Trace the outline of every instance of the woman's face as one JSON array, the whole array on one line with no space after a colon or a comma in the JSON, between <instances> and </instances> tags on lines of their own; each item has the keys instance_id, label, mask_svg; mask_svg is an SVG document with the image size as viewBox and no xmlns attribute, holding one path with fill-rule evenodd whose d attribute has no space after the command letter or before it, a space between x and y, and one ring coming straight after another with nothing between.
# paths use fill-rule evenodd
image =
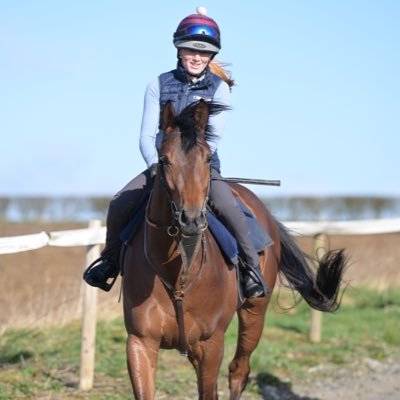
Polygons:
<instances>
[{"instance_id":1,"label":"woman's face","mask_svg":"<svg viewBox=\"0 0 400 400\"><path fill-rule=\"evenodd\" d=\"M199 76L204 70L208 65L211 59L213 54L209 52L199 52L198 50L186 49L181 49L179 53L181 60L183 66L187 73L192 76Z\"/></svg>"}]
</instances>

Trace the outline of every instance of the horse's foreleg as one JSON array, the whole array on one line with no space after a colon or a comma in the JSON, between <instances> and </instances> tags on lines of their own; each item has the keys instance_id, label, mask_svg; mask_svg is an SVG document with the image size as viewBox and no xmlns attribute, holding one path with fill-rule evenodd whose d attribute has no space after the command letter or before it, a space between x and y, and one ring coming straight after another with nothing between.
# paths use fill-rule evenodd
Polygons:
<instances>
[{"instance_id":1,"label":"horse's foreleg","mask_svg":"<svg viewBox=\"0 0 400 400\"><path fill-rule=\"evenodd\" d=\"M224 341L223 332L205 341L199 342L190 354L189 359L196 370L199 396L199 399L206 400L213 400L218 398L217 385L218 376L223 356Z\"/></svg>"},{"instance_id":2,"label":"horse's foreleg","mask_svg":"<svg viewBox=\"0 0 400 400\"><path fill-rule=\"evenodd\" d=\"M238 311L239 323L238 341L235 356L229 366L229 378L230 400L235 400L240 399L242 393L246 386L250 371L250 367L249 363L251 354L257 346L263 330L265 310L268 304L268 300L263 298L253 300Z\"/></svg>"},{"instance_id":3,"label":"horse's foreleg","mask_svg":"<svg viewBox=\"0 0 400 400\"><path fill-rule=\"evenodd\" d=\"M128 336L126 349L127 355L127 361L129 374L133 389L134 395L136 399L145 400L155 399L155 377L157 362L159 347L159 343L152 341L147 341L130 334Z\"/></svg>"}]
</instances>

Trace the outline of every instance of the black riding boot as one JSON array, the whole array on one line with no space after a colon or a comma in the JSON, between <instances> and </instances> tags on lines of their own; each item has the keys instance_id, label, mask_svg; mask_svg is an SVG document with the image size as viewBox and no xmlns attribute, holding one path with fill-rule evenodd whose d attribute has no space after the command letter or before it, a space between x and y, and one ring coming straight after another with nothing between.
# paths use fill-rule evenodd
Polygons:
<instances>
[{"instance_id":1,"label":"black riding boot","mask_svg":"<svg viewBox=\"0 0 400 400\"><path fill-rule=\"evenodd\" d=\"M97 287L105 291L109 291L113 285L120 271L119 259L120 255L121 241L119 238L120 233L128 221L127 219L122 217L120 212L116 212L116 208L111 204L107 218L107 229L105 249L101 252L101 257L92 263L85 271L83 277L86 283L92 286Z\"/></svg>"},{"instance_id":2,"label":"black riding boot","mask_svg":"<svg viewBox=\"0 0 400 400\"><path fill-rule=\"evenodd\" d=\"M112 287L119 273L120 269L118 263L110 259L101 257L95 263L88 267L84 273L83 277L86 283L92 286L97 287L105 291L109 291Z\"/></svg>"},{"instance_id":3,"label":"black riding boot","mask_svg":"<svg viewBox=\"0 0 400 400\"><path fill-rule=\"evenodd\" d=\"M253 267L245 263L241 263L240 268L241 283L244 297L249 298L264 297L269 293L269 289L265 286L264 280L261 274L260 266Z\"/></svg>"}]
</instances>

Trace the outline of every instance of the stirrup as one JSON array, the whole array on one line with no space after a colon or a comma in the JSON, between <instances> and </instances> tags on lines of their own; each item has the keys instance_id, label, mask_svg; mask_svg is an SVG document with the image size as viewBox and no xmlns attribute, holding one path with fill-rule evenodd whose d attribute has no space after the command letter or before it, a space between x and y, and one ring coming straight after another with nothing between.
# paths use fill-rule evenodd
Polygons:
<instances>
[{"instance_id":1,"label":"stirrup","mask_svg":"<svg viewBox=\"0 0 400 400\"><path fill-rule=\"evenodd\" d=\"M243 295L247 298L255 298L267 296L271 292L266 285L262 276L261 271L259 266L253 267L246 263L242 261L241 266L242 271L241 272L241 280ZM250 289L255 290L255 293L249 296L247 292L247 288L246 287L249 282L250 284Z\"/></svg>"},{"instance_id":2,"label":"stirrup","mask_svg":"<svg viewBox=\"0 0 400 400\"><path fill-rule=\"evenodd\" d=\"M87 284L88 284L93 287L97 287L107 292L109 292L113 286L115 282L118 277L119 273L118 273L113 277L107 278L105 282L96 282L89 280L88 282L88 277L90 273L97 265L100 261L104 260L104 257L101 256L92 262L85 270L83 274L83 278ZM111 279L110 283L106 282Z\"/></svg>"}]
</instances>

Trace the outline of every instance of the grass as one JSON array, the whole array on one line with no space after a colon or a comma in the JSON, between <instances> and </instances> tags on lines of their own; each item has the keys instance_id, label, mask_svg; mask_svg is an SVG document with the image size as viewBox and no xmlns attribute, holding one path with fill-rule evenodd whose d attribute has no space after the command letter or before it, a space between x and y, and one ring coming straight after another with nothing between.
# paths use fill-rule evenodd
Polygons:
<instances>
[{"instance_id":1,"label":"grass","mask_svg":"<svg viewBox=\"0 0 400 400\"><path fill-rule=\"evenodd\" d=\"M389 357L400 356L400 337L398 333L398 323L400 315L400 292L394 289L378 292L366 289L348 289L344 297L342 306L336 314L323 314L323 336L321 344L313 344L308 341L310 310L304 303L285 313L274 303L268 312L263 337L252 359L252 379L246 393L247 398L259 398L257 384L266 383L276 385L304 379L316 371L323 376L333 369L356 364L367 358L383 361ZM0 399L37 398L107 399L111 400L124 399L132 396L125 363L125 332L121 318L111 321L98 322L96 352L95 388L89 393L79 392L80 324L76 322L57 329L10 330L0 337ZM157 381L159 398L196 398L195 375L189 363L176 352L164 351L160 353ZM220 385L223 390L227 390L227 366L234 353L237 321L235 319L226 334L225 355L221 371ZM277 301L287 303L287 298L284 293Z\"/></svg>"}]
</instances>

